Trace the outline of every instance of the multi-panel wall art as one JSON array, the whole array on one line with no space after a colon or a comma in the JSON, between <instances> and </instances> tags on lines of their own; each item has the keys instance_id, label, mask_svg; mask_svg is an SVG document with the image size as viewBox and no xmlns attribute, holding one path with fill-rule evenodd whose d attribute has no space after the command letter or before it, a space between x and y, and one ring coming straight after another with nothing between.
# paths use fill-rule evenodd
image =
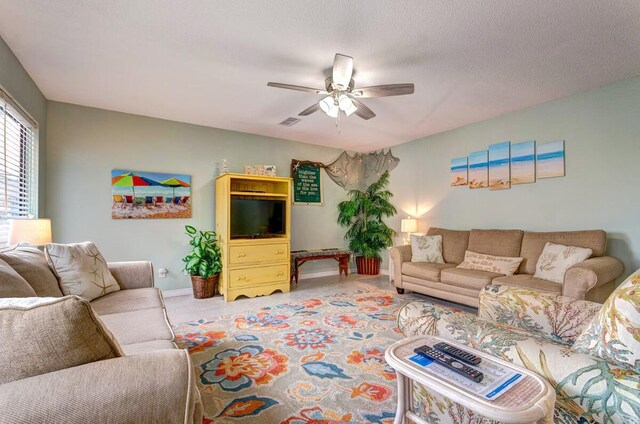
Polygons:
<instances>
[{"instance_id":1,"label":"multi-panel wall art","mask_svg":"<svg viewBox=\"0 0 640 424\"><path fill-rule=\"evenodd\" d=\"M513 185L533 183L538 179L565 176L565 151L564 140L536 144L536 141L526 141L517 143L503 142L490 145L488 150L470 153L468 157L455 158L451 160L450 175L450 183L451 187L467 186L471 189L486 188L493 190L500 190L509 189Z\"/></svg>"}]
</instances>

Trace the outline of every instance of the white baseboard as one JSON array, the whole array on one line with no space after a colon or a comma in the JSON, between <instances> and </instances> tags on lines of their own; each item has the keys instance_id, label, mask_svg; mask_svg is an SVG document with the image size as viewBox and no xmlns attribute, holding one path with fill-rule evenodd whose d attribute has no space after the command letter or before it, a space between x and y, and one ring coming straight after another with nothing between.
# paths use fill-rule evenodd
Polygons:
<instances>
[{"instance_id":1,"label":"white baseboard","mask_svg":"<svg viewBox=\"0 0 640 424\"><path fill-rule=\"evenodd\" d=\"M323 271L307 273L301 273L299 276L299 280L303 280L322 277L339 275L339 270L329 270L327 271ZM191 295L193 292L192 288L181 288L183 289L163 290L162 293L163 297L175 297L180 296ZM389 271L385 269L381 269L379 274L385 275L389 275ZM355 269L349 269L350 273L356 273Z\"/></svg>"},{"instance_id":2,"label":"white baseboard","mask_svg":"<svg viewBox=\"0 0 640 424\"><path fill-rule=\"evenodd\" d=\"M187 295L191 295L193 292L192 288L182 288L184 289L164 290L162 292L163 297L174 297Z\"/></svg>"}]
</instances>

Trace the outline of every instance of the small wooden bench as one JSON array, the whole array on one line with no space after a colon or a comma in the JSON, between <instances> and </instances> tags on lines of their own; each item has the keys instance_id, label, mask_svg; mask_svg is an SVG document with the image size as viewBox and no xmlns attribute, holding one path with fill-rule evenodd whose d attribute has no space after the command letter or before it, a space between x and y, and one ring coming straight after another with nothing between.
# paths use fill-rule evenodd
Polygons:
<instances>
[{"instance_id":1,"label":"small wooden bench","mask_svg":"<svg viewBox=\"0 0 640 424\"><path fill-rule=\"evenodd\" d=\"M299 269L301 265L309 261L327 259L333 259L339 262L339 276L343 273L347 277L349 266L349 261L353 253L352 251L345 249L340 249L335 248L331 249L305 250L291 251L291 280L295 279L296 286L298 283L299 273Z\"/></svg>"}]
</instances>

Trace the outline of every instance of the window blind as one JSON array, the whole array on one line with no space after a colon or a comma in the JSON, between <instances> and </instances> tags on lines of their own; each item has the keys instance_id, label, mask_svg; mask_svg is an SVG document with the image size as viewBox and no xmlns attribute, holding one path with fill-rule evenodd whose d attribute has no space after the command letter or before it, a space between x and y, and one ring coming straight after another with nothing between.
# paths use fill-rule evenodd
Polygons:
<instances>
[{"instance_id":1,"label":"window blind","mask_svg":"<svg viewBox=\"0 0 640 424\"><path fill-rule=\"evenodd\" d=\"M38 163L37 140L37 123L14 101L10 95L0 88L0 246L6 245L8 240L9 219L26 218L37 215L37 180Z\"/></svg>"}]
</instances>

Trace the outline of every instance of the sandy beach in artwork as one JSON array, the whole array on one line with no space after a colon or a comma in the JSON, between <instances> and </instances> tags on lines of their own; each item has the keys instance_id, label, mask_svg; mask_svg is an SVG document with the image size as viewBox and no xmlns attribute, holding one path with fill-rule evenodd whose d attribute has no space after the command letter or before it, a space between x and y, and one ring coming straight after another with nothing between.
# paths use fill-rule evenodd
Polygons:
<instances>
[{"instance_id":1,"label":"sandy beach in artwork","mask_svg":"<svg viewBox=\"0 0 640 424\"><path fill-rule=\"evenodd\" d=\"M112 219L146 219L151 218L155 219L170 218L191 218L191 206L189 202L187 205L166 205L148 206L140 205L134 206L117 204L112 207Z\"/></svg>"}]
</instances>

